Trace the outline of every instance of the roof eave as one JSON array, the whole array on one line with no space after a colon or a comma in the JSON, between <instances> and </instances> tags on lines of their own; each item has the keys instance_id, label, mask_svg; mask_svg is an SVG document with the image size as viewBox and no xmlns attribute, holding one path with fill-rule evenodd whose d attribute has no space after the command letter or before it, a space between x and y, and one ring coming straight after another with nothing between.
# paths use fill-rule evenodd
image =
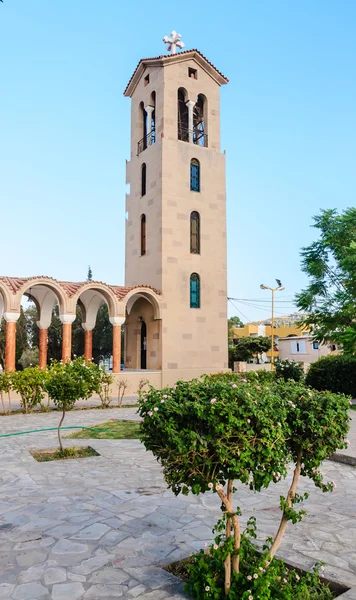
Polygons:
<instances>
[{"instance_id":1,"label":"roof eave","mask_svg":"<svg viewBox=\"0 0 356 600\"><path fill-rule=\"evenodd\" d=\"M150 66L156 66L161 67L173 63L194 59L212 78L219 85L223 85L230 81L209 62L200 52L194 49L195 50L186 51L172 55L162 56L152 58L142 59L138 64L124 92L124 97L132 97L133 94L146 68Z\"/></svg>"}]
</instances>

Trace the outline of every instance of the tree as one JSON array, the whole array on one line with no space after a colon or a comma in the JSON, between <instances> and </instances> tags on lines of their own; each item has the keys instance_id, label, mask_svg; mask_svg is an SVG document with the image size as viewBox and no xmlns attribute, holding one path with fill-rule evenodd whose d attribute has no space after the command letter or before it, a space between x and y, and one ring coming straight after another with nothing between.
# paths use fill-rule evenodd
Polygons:
<instances>
[{"instance_id":1,"label":"tree","mask_svg":"<svg viewBox=\"0 0 356 600\"><path fill-rule=\"evenodd\" d=\"M243 323L239 317L237 316L233 316L228 319L228 336L229 344L232 343L232 340L234 336L233 328L236 327L243 327Z\"/></svg>"},{"instance_id":2,"label":"tree","mask_svg":"<svg viewBox=\"0 0 356 600\"><path fill-rule=\"evenodd\" d=\"M87 281L92 281L92 270L90 265L88 266Z\"/></svg>"},{"instance_id":3,"label":"tree","mask_svg":"<svg viewBox=\"0 0 356 600\"><path fill-rule=\"evenodd\" d=\"M93 330L93 358L94 362L99 363L100 361L110 357L112 353L113 333L113 328L110 322L108 308L105 302L99 309L97 315L96 324Z\"/></svg>"},{"instance_id":4,"label":"tree","mask_svg":"<svg viewBox=\"0 0 356 600\"><path fill-rule=\"evenodd\" d=\"M101 386L101 371L98 366L90 362L86 362L83 358L78 358L70 362L65 363L54 361L49 369L45 384L46 390L58 409L62 411L62 415L58 427L58 439L61 453L65 453L64 452L61 436L61 429L65 416L66 411L72 409L78 399L88 400L94 392L99 393Z\"/></svg>"},{"instance_id":5,"label":"tree","mask_svg":"<svg viewBox=\"0 0 356 600\"><path fill-rule=\"evenodd\" d=\"M303 324L309 327L315 340L324 343L335 342L343 346L345 354L356 354L356 208L348 208L339 214L335 209L322 210L320 214L314 217L314 226L319 232L319 239L301 250L302 262L302 270L309 276L310 284L296 296L299 309L309 314L303 320Z\"/></svg>"},{"instance_id":6,"label":"tree","mask_svg":"<svg viewBox=\"0 0 356 600\"><path fill-rule=\"evenodd\" d=\"M271 349L271 339L267 337L261 336L255 337L247 337L239 338L236 343L234 355L234 360L239 361L245 361L247 362L251 360L255 357L257 357L257 361L259 364L259 359L261 354Z\"/></svg>"}]
</instances>

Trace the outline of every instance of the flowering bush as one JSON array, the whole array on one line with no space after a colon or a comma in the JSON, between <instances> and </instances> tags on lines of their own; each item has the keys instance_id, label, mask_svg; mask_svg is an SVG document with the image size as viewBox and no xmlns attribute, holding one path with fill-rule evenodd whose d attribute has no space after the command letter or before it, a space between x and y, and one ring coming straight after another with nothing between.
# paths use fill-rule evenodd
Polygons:
<instances>
[{"instance_id":1,"label":"flowering bush","mask_svg":"<svg viewBox=\"0 0 356 600\"><path fill-rule=\"evenodd\" d=\"M287 569L283 561L277 559L271 560L267 543L263 548L262 553L258 551L252 541L256 536L256 519L252 516L248 521L246 529L241 536L240 559L241 568L239 574L232 573L232 584L228 597L232 600L329 600L335 597L328 587L320 583L318 569L317 564L311 573L299 573L293 569ZM190 560L187 566L189 580L185 587L190 594L199 600L219 600L225 597L224 588L224 567L228 550L228 541L224 534L218 533L225 528L221 520L215 528L216 536L209 548L202 550Z\"/></svg>"},{"instance_id":2,"label":"flowering bush","mask_svg":"<svg viewBox=\"0 0 356 600\"><path fill-rule=\"evenodd\" d=\"M225 532L218 536L208 556L199 555L191 569L190 590L198 598L221 598L223 594L233 599L270 598L307 598L312 596L295 595L294 590L298 583L303 593L309 579L287 581L271 587L271 580L278 579L278 565L270 563L279 546L289 521L296 522L303 517L304 511L297 512L293 506L308 496L298 495L296 491L300 475L311 477L316 485L324 491L333 490L334 484L324 484L319 469L321 462L337 449L346 446L345 438L349 424L347 398L329 393L312 390L299 383L279 381L262 384L258 379L252 383L243 378L228 380L226 374L187 382L178 382L174 388L159 391L151 387L149 393L143 393L139 401L139 412L143 419L141 440L162 464L166 482L176 495L211 491L218 494L223 506L223 516L218 529ZM294 473L291 487L286 497L281 497L282 519L276 535L266 549L268 565L259 564L265 571L260 573L258 582L247 579L251 584L247 587L241 587L242 575L250 576L250 569L255 567L256 557L252 560L246 535L241 537L239 518L241 509L232 507L233 482L237 480L257 491L285 477L289 460L294 461Z\"/></svg>"},{"instance_id":3,"label":"flowering bush","mask_svg":"<svg viewBox=\"0 0 356 600\"><path fill-rule=\"evenodd\" d=\"M304 371L303 366L295 361L286 359L284 360L277 360L275 364L275 368L276 378L280 378L286 381L291 380L298 382L304 380Z\"/></svg>"},{"instance_id":4,"label":"flowering bush","mask_svg":"<svg viewBox=\"0 0 356 600\"><path fill-rule=\"evenodd\" d=\"M66 363L53 361L48 372L48 376L45 384L47 392L55 404L62 412L62 416L58 428L58 437L60 449L63 453L63 448L60 429L63 423L66 411L72 408L77 400L90 398L94 392L99 393L101 384L101 372L99 367L95 364L91 362L87 362L82 358L77 358L74 360Z\"/></svg>"},{"instance_id":5,"label":"flowering bush","mask_svg":"<svg viewBox=\"0 0 356 600\"><path fill-rule=\"evenodd\" d=\"M10 374L11 388L19 394L21 399L21 404L26 414L29 412L39 403L43 409L44 407L42 403L45 396L47 373L37 367L29 367L21 371L16 371Z\"/></svg>"}]
</instances>

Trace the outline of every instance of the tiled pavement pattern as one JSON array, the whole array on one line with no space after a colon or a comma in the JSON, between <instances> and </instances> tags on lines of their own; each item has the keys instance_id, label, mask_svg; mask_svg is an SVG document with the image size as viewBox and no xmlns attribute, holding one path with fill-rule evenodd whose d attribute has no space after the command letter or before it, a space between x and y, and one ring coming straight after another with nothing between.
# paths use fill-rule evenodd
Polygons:
<instances>
[{"instance_id":1,"label":"tiled pavement pattern","mask_svg":"<svg viewBox=\"0 0 356 600\"><path fill-rule=\"evenodd\" d=\"M175 497L166 489L159 465L137 440L90 440L90 444L100 453L99 457L37 464L29 453L29 448L47 448L56 446L56 431L0 439L0 598L15 600L97 600L104 599L177 600L185 597L177 580L154 565L166 564L195 551L211 540L211 527L221 513L216 495L209 493L201 496ZM327 461L323 469L327 478L335 481L337 486L333 494L322 494L304 480L300 489L312 491L306 506L308 514L300 524L289 527L280 554L285 558L302 566L311 566L319 558L326 563L325 575L356 586L356 470L349 466ZM279 518L278 499L288 486L288 479L259 494L255 494L239 485L239 501L245 516L256 514L260 539L275 533ZM55 426L58 420L57 413L24 416L0 417L0 432ZM109 413L96 410L68 413L65 424L95 424L110 418L134 418L134 409L114 409ZM85 446L88 440L77 440ZM66 444L72 445L74 440L66 440Z\"/></svg>"}]
</instances>

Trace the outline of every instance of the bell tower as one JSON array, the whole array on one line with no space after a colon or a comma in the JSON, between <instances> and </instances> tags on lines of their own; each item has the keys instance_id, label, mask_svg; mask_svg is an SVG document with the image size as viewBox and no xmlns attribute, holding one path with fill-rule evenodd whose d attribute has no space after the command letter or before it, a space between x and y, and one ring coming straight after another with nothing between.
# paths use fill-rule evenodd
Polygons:
<instances>
[{"instance_id":1,"label":"bell tower","mask_svg":"<svg viewBox=\"0 0 356 600\"><path fill-rule=\"evenodd\" d=\"M150 285L162 293L162 320L159 327L155 327L156 342L151 363L148 337L146 368L161 368L163 385L171 384L180 379L190 379L205 373L227 370L227 299L225 155L220 152L220 87L229 81L197 50L176 52L176 48L183 47L180 37L173 31L170 38L163 38L173 53L140 61L125 90L125 96L131 97L131 157L127 165L127 181L130 185L130 191L126 198L127 221L126 226L125 286ZM139 338L137 326L127 318L128 348L126 354L128 368L140 368L138 361L132 358L135 332Z\"/></svg>"}]
</instances>

